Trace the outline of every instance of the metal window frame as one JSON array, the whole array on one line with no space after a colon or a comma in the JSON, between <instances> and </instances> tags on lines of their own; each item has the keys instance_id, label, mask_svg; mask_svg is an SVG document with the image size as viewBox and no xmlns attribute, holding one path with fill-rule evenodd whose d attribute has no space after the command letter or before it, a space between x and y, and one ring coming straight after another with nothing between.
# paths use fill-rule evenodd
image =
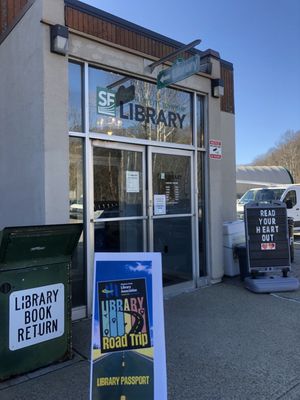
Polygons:
<instances>
[{"instance_id":1,"label":"metal window frame","mask_svg":"<svg viewBox=\"0 0 300 400\"><path fill-rule=\"evenodd\" d=\"M208 139L208 98L207 94L176 87L176 89L191 93L192 97L192 144L169 143L117 136L109 136L105 134L90 132L89 121L89 66L98 67L92 63L70 58L70 62L76 62L82 64L83 86L83 124L84 132L69 132L70 136L84 138L84 191L86 266L87 270L86 279L87 304L86 309L87 316L92 312L92 299L89 295L93 290L93 283L94 267L93 263L94 239L94 223L99 221L93 219L93 148L98 145L126 150L131 149L143 152L143 216L117 218L108 220L124 220L135 219L144 220L144 249L149 249L149 242L153 236L147 227L146 222L150 218L149 205L150 194L146 190L146 182L152 188L150 184L149 171L149 155L150 151L165 154L188 154L191 158L191 198L192 214L175 215L165 216L165 218L191 216L192 240L193 274L192 281L174 285L170 287L164 288L164 293L167 297L192 287L201 286L209 282L209 266L208 221L208 195L207 191L208 165L206 154ZM206 271L206 276L200 277L199 243L198 218L198 181L197 177L198 171L198 152L202 152L204 156L204 167L203 176L205 189L204 193L205 201ZM204 147L198 147L197 138L197 97L202 96L204 103ZM146 166L146 155L148 158ZM143 79L139 75L138 79ZM111 70L116 73L119 71Z\"/></svg>"}]
</instances>

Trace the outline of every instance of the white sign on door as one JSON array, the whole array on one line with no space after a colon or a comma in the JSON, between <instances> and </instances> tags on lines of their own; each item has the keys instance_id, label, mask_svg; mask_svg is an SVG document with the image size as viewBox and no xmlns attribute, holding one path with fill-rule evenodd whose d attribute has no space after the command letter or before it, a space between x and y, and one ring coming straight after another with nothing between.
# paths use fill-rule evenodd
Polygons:
<instances>
[{"instance_id":1,"label":"white sign on door","mask_svg":"<svg viewBox=\"0 0 300 400\"><path fill-rule=\"evenodd\" d=\"M61 283L17 291L11 293L9 299L9 349L13 351L52 339L62 336L64 332L65 309L64 294L64 285Z\"/></svg>"},{"instance_id":2,"label":"white sign on door","mask_svg":"<svg viewBox=\"0 0 300 400\"><path fill-rule=\"evenodd\" d=\"M139 172L137 171L126 171L126 192L129 193L139 193Z\"/></svg>"},{"instance_id":3,"label":"white sign on door","mask_svg":"<svg viewBox=\"0 0 300 400\"><path fill-rule=\"evenodd\" d=\"M166 213L166 195L160 195L154 194L154 215L165 215Z\"/></svg>"}]
</instances>

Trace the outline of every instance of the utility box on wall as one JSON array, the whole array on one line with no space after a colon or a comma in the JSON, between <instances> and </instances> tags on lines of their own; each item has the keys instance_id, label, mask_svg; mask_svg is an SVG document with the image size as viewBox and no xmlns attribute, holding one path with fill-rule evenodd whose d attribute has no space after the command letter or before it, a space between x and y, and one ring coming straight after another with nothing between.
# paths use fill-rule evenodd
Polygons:
<instances>
[{"instance_id":1,"label":"utility box on wall","mask_svg":"<svg viewBox=\"0 0 300 400\"><path fill-rule=\"evenodd\" d=\"M57 225L5 228L0 234L0 356L5 362L0 363L0 381L53 363L71 358L71 286L70 277L71 257L80 237L82 230L82 224L68 224L64 225Z\"/></svg>"}]
</instances>

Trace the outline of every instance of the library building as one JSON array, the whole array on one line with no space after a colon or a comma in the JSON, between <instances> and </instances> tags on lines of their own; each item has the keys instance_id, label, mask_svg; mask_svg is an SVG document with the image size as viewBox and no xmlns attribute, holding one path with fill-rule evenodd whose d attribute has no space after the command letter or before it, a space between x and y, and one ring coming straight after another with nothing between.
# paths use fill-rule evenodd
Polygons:
<instances>
[{"instance_id":1,"label":"library building","mask_svg":"<svg viewBox=\"0 0 300 400\"><path fill-rule=\"evenodd\" d=\"M223 245L223 221L235 220L236 184L233 64L223 59L218 51L210 49L200 50L201 24L194 27L195 36L190 43L182 43L76 0L5 0L0 2L0 118L1 122L0 173L0 231L3 227L83 223L83 232L72 261L72 317L78 319L90 315L92 308L93 265L95 252L159 252L162 256L163 285L165 296L220 282L224 274Z\"/></svg>"}]
</instances>

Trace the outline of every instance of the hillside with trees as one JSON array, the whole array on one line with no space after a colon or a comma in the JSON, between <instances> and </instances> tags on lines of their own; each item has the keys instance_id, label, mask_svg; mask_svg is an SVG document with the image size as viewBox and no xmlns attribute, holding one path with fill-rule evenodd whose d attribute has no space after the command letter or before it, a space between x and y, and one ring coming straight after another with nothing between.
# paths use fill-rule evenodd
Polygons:
<instances>
[{"instance_id":1,"label":"hillside with trees","mask_svg":"<svg viewBox=\"0 0 300 400\"><path fill-rule=\"evenodd\" d=\"M294 179L294 183L300 183L300 130L296 131L289 130L283 134L278 142L269 150L266 153L255 158L251 165L258 166L282 166L289 170Z\"/></svg>"}]
</instances>

